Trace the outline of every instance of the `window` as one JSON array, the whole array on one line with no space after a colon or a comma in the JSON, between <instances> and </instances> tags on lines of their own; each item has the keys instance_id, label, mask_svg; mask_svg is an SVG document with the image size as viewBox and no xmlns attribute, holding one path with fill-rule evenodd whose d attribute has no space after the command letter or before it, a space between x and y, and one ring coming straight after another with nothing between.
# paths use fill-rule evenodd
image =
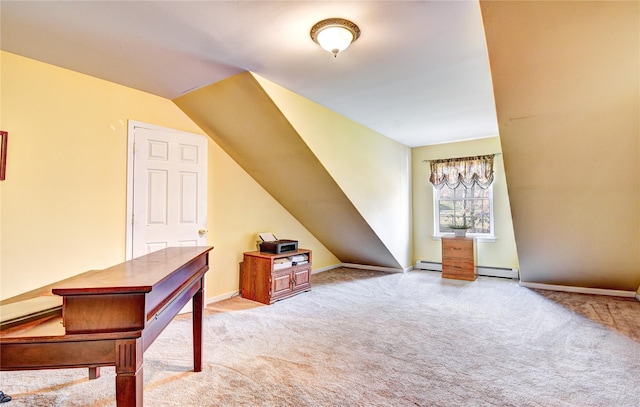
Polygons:
<instances>
[{"instance_id":1,"label":"window","mask_svg":"<svg viewBox=\"0 0 640 407\"><path fill-rule=\"evenodd\" d=\"M444 233L452 233L454 226L468 226L467 232L476 236L493 237L493 198L492 183L494 178L493 163L495 154L489 155L430 160L431 175L429 179L434 189L434 232L436 236L440 236Z\"/></svg>"},{"instance_id":2,"label":"window","mask_svg":"<svg viewBox=\"0 0 640 407\"><path fill-rule=\"evenodd\" d=\"M435 228L434 233L437 237L445 233L453 233L451 225L468 225L472 227L467 232L479 236L493 236L493 196L492 185L484 189L474 184L468 188L461 184L454 188L445 185L440 189L433 188L434 192L434 222Z\"/></svg>"}]
</instances>

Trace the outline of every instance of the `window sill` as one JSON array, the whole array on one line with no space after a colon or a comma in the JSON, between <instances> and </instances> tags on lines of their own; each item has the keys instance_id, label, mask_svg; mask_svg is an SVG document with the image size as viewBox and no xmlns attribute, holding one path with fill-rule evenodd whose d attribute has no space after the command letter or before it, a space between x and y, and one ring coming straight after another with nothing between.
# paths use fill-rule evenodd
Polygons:
<instances>
[{"instance_id":1,"label":"window sill","mask_svg":"<svg viewBox=\"0 0 640 407\"><path fill-rule=\"evenodd\" d=\"M465 236L470 237L479 242L486 242L493 243L497 240L495 236L491 235L477 235L469 233ZM446 233L438 235L433 235L432 238L434 240L441 240L442 235L443 236L453 236L453 233Z\"/></svg>"}]
</instances>

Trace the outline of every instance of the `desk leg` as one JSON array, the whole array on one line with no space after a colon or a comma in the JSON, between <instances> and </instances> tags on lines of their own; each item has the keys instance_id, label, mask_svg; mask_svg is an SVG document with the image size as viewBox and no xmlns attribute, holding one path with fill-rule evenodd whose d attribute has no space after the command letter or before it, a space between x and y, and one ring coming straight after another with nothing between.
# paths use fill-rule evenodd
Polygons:
<instances>
[{"instance_id":1,"label":"desk leg","mask_svg":"<svg viewBox=\"0 0 640 407\"><path fill-rule=\"evenodd\" d=\"M115 366L116 372L116 393L117 407L143 407L143 342L141 337L136 339L120 340L116 340L116 362Z\"/></svg>"},{"instance_id":2,"label":"desk leg","mask_svg":"<svg viewBox=\"0 0 640 407\"><path fill-rule=\"evenodd\" d=\"M100 377L100 367L89 367L89 379L92 380L96 379Z\"/></svg>"},{"instance_id":3,"label":"desk leg","mask_svg":"<svg viewBox=\"0 0 640 407\"><path fill-rule=\"evenodd\" d=\"M192 304L193 310L192 314L193 322L193 341L194 363L194 372L200 372L202 369L202 335L203 313L204 302L203 301L203 288L204 282L202 278L201 281L200 288L193 297Z\"/></svg>"}]
</instances>

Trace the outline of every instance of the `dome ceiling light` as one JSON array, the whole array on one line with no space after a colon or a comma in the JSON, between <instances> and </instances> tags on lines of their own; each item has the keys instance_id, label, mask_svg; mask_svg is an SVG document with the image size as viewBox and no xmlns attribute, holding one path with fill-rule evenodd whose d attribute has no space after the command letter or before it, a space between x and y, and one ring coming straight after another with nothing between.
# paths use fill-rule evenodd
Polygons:
<instances>
[{"instance_id":1,"label":"dome ceiling light","mask_svg":"<svg viewBox=\"0 0 640 407\"><path fill-rule=\"evenodd\" d=\"M358 26L352 22L348 20L340 18L328 18L317 23L311 28L310 35L313 40L324 49L331 53L336 57L338 53L349 47L351 43L357 40L360 35L360 30Z\"/></svg>"}]
</instances>

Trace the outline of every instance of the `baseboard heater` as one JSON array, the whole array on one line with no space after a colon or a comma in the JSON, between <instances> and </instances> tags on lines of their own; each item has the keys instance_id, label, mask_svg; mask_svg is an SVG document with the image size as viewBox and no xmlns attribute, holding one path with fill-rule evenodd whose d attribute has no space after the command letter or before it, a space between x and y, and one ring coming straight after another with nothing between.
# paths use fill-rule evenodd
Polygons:
<instances>
[{"instance_id":1,"label":"baseboard heater","mask_svg":"<svg viewBox=\"0 0 640 407\"><path fill-rule=\"evenodd\" d=\"M515 279L519 279L519 273L518 269L508 268L491 267L477 266L477 274L483 276L499 277ZM436 271L442 271L442 264L437 262L433 262L421 260L418 260L413 268L418 269Z\"/></svg>"}]
</instances>

